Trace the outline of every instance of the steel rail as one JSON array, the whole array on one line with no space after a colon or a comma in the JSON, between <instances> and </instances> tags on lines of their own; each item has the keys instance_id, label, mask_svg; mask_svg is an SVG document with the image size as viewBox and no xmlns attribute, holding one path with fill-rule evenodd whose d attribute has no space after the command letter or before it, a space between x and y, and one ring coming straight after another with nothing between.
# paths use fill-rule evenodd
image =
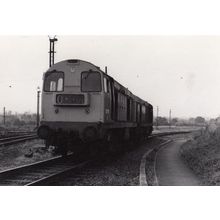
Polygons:
<instances>
[{"instance_id":1,"label":"steel rail","mask_svg":"<svg viewBox=\"0 0 220 220\"><path fill-rule=\"evenodd\" d=\"M5 146L6 146L22 142L29 140L37 139L39 137L36 135L25 135L23 136L18 136L14 137L2 138L0 140L0 147Z\"/></svg>"},{"instance_id":2,"label":"steel rail","mask_svg":"<svg viewBox=\"0 0 220 220\"><path fill-rule=\"evenodd\" d=\"M37 180L38 180L51 175L52 171L52 174L57 173L56 170L60 170L59 166L66 168L69 167L75 163L71 160L72 154L69 154L68 156L64 158L61 156L54 157L49 159L21 166L4 170L0 172L0 185L31 185L32 182L36 182L36 178L36 176L40 174L40 176ZM44 172L49 172L45 174ZM42 176L43 173L43 178Z\"/></svg>"},{"instance_id":3,"label":"steel rail","mask_svg":"<svg viewBox=\"0 0 220 220\"><path fill-rule=\"evenodd\" d=\"M82 168L84 166L90 163L91 162L93 161L91 160L87 160L89 161L85 161L75 165L73 165L69 167L68 166L64 169L55 173L39 179L35 181L31 182L25 185L28 186L45 186L48 182L52 182L51 181L56 179L58 177L76 169Z\"/></svg>"},{"instance_id":4,"label":"steel rail","mask_svg":"<svg viewBox=\"0 0 220 220\"><path fill-rule=\"evenodd\" d=\"M37 135L31 134L27 135L25 135L13 136L4 138L0 138L0 142L4 142L10 140L8 141L13 140L14 140L22 138L35 136Z\"/></svg>"}]
</instances>

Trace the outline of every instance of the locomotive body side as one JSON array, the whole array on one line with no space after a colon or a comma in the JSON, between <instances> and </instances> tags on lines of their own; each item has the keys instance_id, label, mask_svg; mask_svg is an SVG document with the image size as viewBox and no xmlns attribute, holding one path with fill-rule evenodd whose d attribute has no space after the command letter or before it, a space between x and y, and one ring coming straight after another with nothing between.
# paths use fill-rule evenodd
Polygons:
<instances>
[{"instance_id":1,"label":"locomotive body side","mask_svg":"<svg viewBox=\"0 0 220 220\"><path fill-rule=\"evenodd\" d=\"M152 131L153 119L153 109L152 105L145 101L134 95L126 88L113 79L109 76L103 73L103 77L104 83L103 82L104 96L104 119L105 127L115 129L119 128L128 129L128 132L137 128L144 130L146 136L150 135ZM123 139L123 133L121 137Z\"/></svg>"}]
</instances>

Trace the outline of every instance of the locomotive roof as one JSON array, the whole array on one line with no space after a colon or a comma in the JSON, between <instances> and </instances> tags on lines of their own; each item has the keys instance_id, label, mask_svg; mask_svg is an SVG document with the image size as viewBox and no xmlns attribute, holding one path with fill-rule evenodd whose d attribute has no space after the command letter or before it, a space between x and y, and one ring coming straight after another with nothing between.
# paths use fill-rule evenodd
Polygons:
<instances>
[{"instance_id":1,"label":"locomotive roof","mask_svg":"<svg viewBox=\"0 0 220 220\"><path fill-rule=\"evenodd\" d=\"M131 97L137 101L143 103L150 105L152 105L151 104L135 95L130 91L118 82L112 77L104 72L101 68L87 61L82 60L78 59L68 59L56 63L48 69L48 71L52 71L53 70L58 66L61 64L69 63L70 64L76 64L80 62L86 63L91 65L91 66L95 67L97 71L101 72L108 77L113 79L114 83L114 86L123 93Z\"/></svg>"}]
</instances>

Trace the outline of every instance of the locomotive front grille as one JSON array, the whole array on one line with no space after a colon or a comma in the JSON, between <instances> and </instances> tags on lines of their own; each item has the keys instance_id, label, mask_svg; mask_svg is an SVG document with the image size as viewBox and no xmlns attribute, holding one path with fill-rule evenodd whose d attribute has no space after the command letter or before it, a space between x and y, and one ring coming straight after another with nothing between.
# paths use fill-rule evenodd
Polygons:
<instances>
[{"instance_id":1,"label":"locomotive front grille","mask_svg":"<svg viewBox=\"0 0 220 220\"><path fill-rule=\"evenodd\" d=\"M54 105L59 106L88 106L89 102L88 98L88 94L57 94L56 97L56 104Z\"/></svg>"}]
</instances>

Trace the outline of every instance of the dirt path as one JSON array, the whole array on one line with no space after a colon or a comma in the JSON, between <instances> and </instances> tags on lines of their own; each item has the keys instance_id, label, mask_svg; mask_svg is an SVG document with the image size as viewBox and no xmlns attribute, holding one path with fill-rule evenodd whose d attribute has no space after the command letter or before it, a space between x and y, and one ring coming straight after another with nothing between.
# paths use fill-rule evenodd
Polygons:
<instances>
[{"instance_id":1,"label":"dirt path","mask_svg":"<svg viewBox=\"0 0 220 220\"><path fill-rule=\"evenodd\" d=\"M200 185L200 181L199 180L195 175L186 165L182 160L179 154L180 146L185 142L184 138L179 140L175 140L171 143L164 147L158 152L156 162L156 173L158 181L158 184L164 186L187 186Z\"/></svg>"}]
</instances>

